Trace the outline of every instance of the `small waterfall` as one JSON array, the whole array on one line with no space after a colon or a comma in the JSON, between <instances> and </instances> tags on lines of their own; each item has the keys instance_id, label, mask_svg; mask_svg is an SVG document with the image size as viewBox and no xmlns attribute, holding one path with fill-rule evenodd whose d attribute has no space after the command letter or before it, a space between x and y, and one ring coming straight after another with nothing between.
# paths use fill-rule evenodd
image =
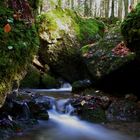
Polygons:
<instances>
[{"instance_id":1,"label":"small waterfall","mask_svg":"<svg viewBox=\"0 0 140 140\"><path fill-rule=\"evenodd\" d=\"M54 93L58 92L61 93L66 92L70 93L72 90L72 86L68 83L63 83L60 88L44 89L28 89L28 91L30 91L38 93L44 93L45 94L47 92L52 92L50 93L56 92Z\"/></svg>"},{"instance_id":2,"label":"small waterfall","mask_svg":"<svg viewBox=\"0 0 140 140\"><path fill-rule=\"evenodd\" d=\"M71 107L73 106L69 103L66 107L65 109L65 113L69 115L72 115L75 109L73 108L75 107Z\"/></svg>"},{"instance_id":3,"label":"small waterfall","mask_svg":"<svg viewBox=\"0 0 140 140\"><path fill-rule=\"evenodd\" d=\"M61 88L71 88L71 85L68 83L63 83L61 86Z\"/></svg>"},{"instance_id":4,"label":"small waterfall","mask_svg":"<svg viewBox=\"0 0 140 140\"><path fill-rule=\"evenodd\" d=\"M18 139L26 140L71 140L71 139L74 140L135 140L135 139L111 130L107 129L101 125L95 124L80 120L78 117L70 115L74 110L70 103L70 99L58 99L50 98L50 101L53 107L52 109L48 110L49 118L50 118L49 121L40 121L40 126L42 126L42 129L41 127L38 129L30 133L32 134L23 136L23 139L21 137L17 137L14 139L11 140L20 140ZM23 106L24 106L24 112L27 119L30 117L30 111L26 102L25 102Z\"/></svg>"},{"instance_id":5,"label":"small waterfall","mask_svg":"<svg viewBox=\"0 0 140 140\"><path fill-rule=\"evenodd\" d=\"M60 89L62 90L66 90L71 92L72 91L72 87L70 83L65 82L65 83L62 84Z\"/></svg>"},{"instance_id":6,"label":"small waterfall","mask_svg":"<svg viewBox=\"0 0 140 140\"><path fill-rule=\"evenodd\" d=\"M61 99L57 100L54 101L54 99L52 103L53 103L53 110L59 113L63 114L67 114L71 115L74 111L74 109L71 105L70 103L70 99Z\"/></svg>"},{"instance_id":7,"label":"small waterfall","mask_svg":"<svg viewBox=\"0 0 140 140\"><path fill-rule=\"evenodd\" d=\"M23 108L23 116L26 120L30 119L31 115L30 116L31 113L28 105L25 101L22 106Z\"/></svg>"},{"instance_id":8,"label":"small waterfall","mask_svg":"<svg viewBox=\"0 0 140 140\"><path fill-rule=\"evenodd\" d=\"M74 116L72 116L70 115L74 112L74 108L71 106L70 99L59 99L61 100L56 100L56 102L54 102L54 106L53 109L48 111L50 119L51 120L56 123L59 128L57 129L61 131L62 131L63 135L65 134L67 136L65 136L62 137L60 136L56 134L56 136L52 136L52 140L59 139L59 136L61 140L71 140L71 139L76 140L84 140L82 139L91 140L133 140L133 138L131 138L125 135L120 134L117 132L109 130L100 125L90 123L85 121L81 121L78 117ZM46 132L44 132L44 135L46 135ZM68 137L70 137L70 139L69 139ZM44 138L43 140L45 140Z\"/></svg>"}]
</instances>

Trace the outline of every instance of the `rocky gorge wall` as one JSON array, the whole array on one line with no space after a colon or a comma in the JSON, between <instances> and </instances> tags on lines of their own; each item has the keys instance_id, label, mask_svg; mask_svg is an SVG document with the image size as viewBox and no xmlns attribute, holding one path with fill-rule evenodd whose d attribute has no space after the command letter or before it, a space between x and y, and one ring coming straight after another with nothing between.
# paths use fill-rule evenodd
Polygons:
<instances>
[{"instance_id":1,"label":"rocky gorge wall","mask_svg":"<svg viewBox=\"0 0 140 140\"><path fill-rule=\"evenodd\" d=\"M1 107L5 100L6 96L10 92L12 88L18 88L19 79L20 80L24 77L28 63L30 63L32 59L34 54L36 53L39 43L38 35L37 34L35 24L35 18L33 12L32 13L33 10L28 1L22 0L24 1L16 0L10 0L6 1L2 0L0 2L0 107Z\"/></svg>"}]
</instances>

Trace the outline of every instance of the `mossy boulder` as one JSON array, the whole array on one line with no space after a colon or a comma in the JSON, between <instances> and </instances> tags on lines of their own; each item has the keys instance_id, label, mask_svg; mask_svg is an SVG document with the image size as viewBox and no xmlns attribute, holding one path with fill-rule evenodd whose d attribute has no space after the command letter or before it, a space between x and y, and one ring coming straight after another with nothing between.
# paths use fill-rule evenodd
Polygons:
<instances>
[{"instance_id":1,"label":"mossy boulder","mask_svg":"<svg viewBox=\"0 0 140 140\"><path fill-rule=\"evenodd\" d=\"M12 0L7 3L4 1L0 1L0 70L0 106L2 105L6 96L6 93L10 91L11 90L13 85L13 81L22 79L23 76L26 68L27 64L31 62L33 56L36 52L39 44L39 39L37 34L33 16L32 13L31 8L28 4L28 1L24 1L19 4L21 5L16 5L20 2L18 0L14 1ZM24 7L26 9L23 9L23 13L19 13L19 11L21 7L20 6Z\"/></svg>"},{"instance_id":2,"label":"mossy boulder","mask_svg":"<svg viewBox=\"0 0 140 140\"><path fill-rule=\"evenodd\" d=\"M122 34L124 38L127 43L128 47L129 48L133 51L140 55L140 2L136 7L136 9L132 10L124 20L121 26L121 28Z\"/></svg>"},{"instance_id":3,"label":"mossy boulder","mask_svg":"<svg viewBox=\"0 0 140 140\"><path fill-rule=\"evenodd\" d=\"M39 16L38 19L39 33L41 41L41 46L39 52L40 61L44 64L48 64L50 67L51 71L55 73L56 75L61 76L68 81L71 82L87 78L88 77L87 70L82 58L80 51L80 46L81 44L85 44L90 41L94 41L96 37L97 34L101 34L99 32L101 27L99 27L100 24L96 20L90 19L83 19L81 18L75 13L70 10L57 8L55 9L47 12Z\"/></svg>"},{"instance_id":4,"label":"mossy boulder","mask_svg":"<svg viewBox=\"0 0 140 140\"><path fill-rule=\"evenodd\" d=\"M117 27L113 27L105 34L104 38L97 42L96 43L87 45L82 47L81 50L82 54L88 69L91 74L93 78L94 81L99 80L105 76L105 75L109 75L112 72L120 68L125 64L135 59L135 54L130 51L125 45L122 41L123 39L120 33L119 26L116 28Z\"/></svg>"},{"instance_id":5,"label":"mossy boulder","mask_svg":"<svg viewBox=\"0 0 140 140\"><path fill-rule=\"evenodd\" d=\"M59 81L55 79L55 78L50 75L38 70L37 68L32 65L31 64L28 68L26 76L24 77L20 84L20 88L58 88L59 84Z\"/></svg>"}]
</instances>

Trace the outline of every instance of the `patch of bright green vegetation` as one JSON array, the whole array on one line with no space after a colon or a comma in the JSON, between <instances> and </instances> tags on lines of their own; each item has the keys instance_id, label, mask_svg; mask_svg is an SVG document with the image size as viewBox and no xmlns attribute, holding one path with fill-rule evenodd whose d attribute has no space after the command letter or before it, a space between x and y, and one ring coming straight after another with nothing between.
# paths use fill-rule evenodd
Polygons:
<instances>
[{"instance_id":1,"label":"patch of bright green vegetation","mask_svg":"<svg viewBox=\"0 0 140 140\"><path fill-rule=\"evenodd\" d=\"M78 26L72 18L71 16L68 16L68 10L63 10L59 8L56 9L52 10L47 12L47 13L42 14L39 16L38 17L39 32L41 35L44 31L45 32L48 34L45 36L48 36L51 42L54 39L61 38L63 35L68 34L75 34L75 28L78 33L79 28Z\"/></svg>"},{"instance_id":2,"label":"patch of bright green vegetation","mask_svg":"<svg viewBox=\"0 0 140 140\"><path fill-rule=\"evenodd\" d=\"M46 35L47 36L50 38L50 41L54 39L63 37L66 33L67 34L71 36L77 37L81 44L86 44L94 40L95 40L97 33L99 36L103 36L104 24L96 20L89 18L91 19L85 19L80 17L77 13L72 11L73 10L57 8L53 10L50 10L49 12L42 14L39 16L38 17L39 31L42 35L43 37L44 33L43 35L44 32L51 35Z\"/></svg>"},{"instance_id":3,"label":"patch of bright green vegetation","mask_svg":"<svg viewBox=\"0 0 140 140\"><path fill-rule=\"evenodd\" d=\"M83 54L88 53L90 49L90 46L88 45L83 46L81 49L80 49L82 53Z\"/></svg>"},{"instance_id":4,"label":"patch of bright green vegetation","mask_svg":"<svg viewBox=\"0 0 140 140\"><path fill-rule=\"evenodd\" d=\"M18 78L21 72L23 72L28 64L29 63L30 63L34 54L36 53L39 43L38 34L37 36L36 28L34 24L29 24L25 22L27 21L21 20L15 20L13 16L14 13L12 9L8 8L5 8L5 6L3 6L3 1L1 1L0 4L0 87L2 87L4 88L0 88L0 94L2 94L4 90L8 90L8 87L10 86L2 86L5 85L11 85L12 81ZM7 25L12 29L8 31L4 31L5 25Z\"/></svg>"},{"instance_id":5,"label":"patch of bright green vegetation","mask_svg":"<svg viewBox=\"0 0 140 140\"><path fill-rule=\"evenodd\" d=\"M104 24L97 21L98 20L90 19L82 19L82 17L79 23L78 21L78 23L80 30L80 34L78 36L80 40L83 44L92 43L96 40L97 35L101 37L103 36L104 32Z\"/></svg>"}]
</instances>

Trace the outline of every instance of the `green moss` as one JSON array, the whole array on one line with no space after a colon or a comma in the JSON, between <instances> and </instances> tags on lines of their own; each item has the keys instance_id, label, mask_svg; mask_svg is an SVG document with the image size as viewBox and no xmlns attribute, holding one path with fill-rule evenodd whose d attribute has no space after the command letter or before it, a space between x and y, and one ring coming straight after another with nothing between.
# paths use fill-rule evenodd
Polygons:
<instances>
[{"instance_id":1,"label":"green moss","mask_svg":"<svg viewBox=\"0 0 140 140\"><path fill-rule=\"evenodd\" d=\"M79 23L78 23L80 30L80 34L79 32L78 38L80 39L80 43L81 41L83 45L90 43L93 43L96 39L97 41L97 34L101 37L103 35L104 27L103 23L101 23L93 19L81 19Z\"/></svg>"},{"instance_id":2,"label":"green moss","mask_svg":"<svg viewBox=\"0 0 140 140\"><path fill-rule=\"evenodd\" d=\"M28 69L27 73L25 77L21 82L20 87L23 88L35 88L39 87L40 73L37 69L31 66L28 68Z\"/></svg>"},{"instance_id":3,"label":"green moss","mask_svg":"<svg viewBox=\"0 0 140 140\"><path fill-rule=\"evenodd\" d=\"M44 74L42 78L42 82L44 87L49 88L58 88L59 87L59 83L58 82L55 78L48 74Z\"/></svg>"},{"instance_id":4,"label":"green moss","mask_svg":"<svg viewBox=\"0 0 140 140\"><path fill-rule=\"evenodd\" d=\"M0 1L0 86L3 87L4 88L0 89L0 93L1 93L5 92L2 90L8 91L11 86L12 88L12 83L16 78L16 80L22 78L19 76L23 74L20 73L23 72L28 64L29 63L32 61L33 56L37 51L39 43L39 40L35 25L30 23L27 23L26 19L14 19L13 14L14 14L14 10L5 6L4 1ZM11 28L12 29L8 32L6 32L5 33L4 28L6 24L9 24ZM4 84L2 83L7 83L8 85L6 90L2 85Z\"/></svg>"},{"instance_id":5,"label":"green moss","mask_svg":"<svg viewBox=\"0 0 140 140\"><path fill-rule=\"evenodd\" d=\"M105 112L102 108L98 107L97 108L93 110L94 109L90 110L92 109L88 109L86 108L88 107L82 109L82 111L81 119L82 119L92 122L97 123L106 122L106 117Z\"/></svg>"},{"instance_id":6,"label":"green moss","mask_svg":"<svg viewBox=\"0 0 140 140\"><path fill-rule=\"evenodd\" d=\"M48 74L46 74L41 72L33 66L29 66L31 67L28 67L28 70L26 75L24 79L21 81L20 88L57 88L58 84L58 81L53 77Z\"/></svg>"},{"instance_id":7,"label":"green moss","mask_svg":"<svg viewBox=\"0 0 140 140\"><path fill-rule=\"evenodd\" d=\"M121 26L121 28L122 34L124 38L127 43L129 48L133 51L136 51L138 54L140 51L139 47L140 45L140 2L133 11L129 13L125 20L123 22Z\"/></svg>"},{"instance_id":8,"label":"green moss","mask_svg":"<svg viewBox=\"0 0 140 140\"><path fill-rule=\"evenodd\" d=\"M88 42L93 41L96 39L96 35L98 34L101 36L102 36L104 27L103 23L93 19L84 19L71 10L67 9L56 8L56 9L50 11L39 16L38 17L39 30L40 34L46 32L51 35L49 36L48 34L48 36L52 42L53 39L60 38L64 35L67 34L77 37L77 38L83 46L83 44L85 44L90 43Z\"/></svg>"},{"instance_id":9,"label":"green moss","mask_svg":"<svg viewBox=\"0 0 140 140\"><path fill-rule=\"evenodd\" d=\"M82 54L84 54L88 52L89 52L90 48L90 46L88 45L83 46L81 49L80 49Z\"/></svg>"}]
</instances>

